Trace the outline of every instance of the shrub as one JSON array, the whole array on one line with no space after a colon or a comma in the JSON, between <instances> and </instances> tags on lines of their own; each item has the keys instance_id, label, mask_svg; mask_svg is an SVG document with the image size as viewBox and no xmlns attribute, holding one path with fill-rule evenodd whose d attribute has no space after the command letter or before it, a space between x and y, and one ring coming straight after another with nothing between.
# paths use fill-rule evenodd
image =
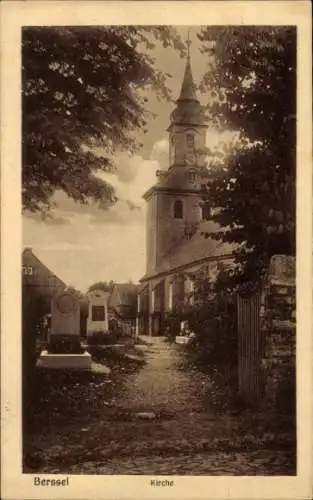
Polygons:
<instances>
[{"instance_id":1,"label":"shrub","mask_svg":"<svg viewBox=\"0 0 313 500\"><path fill-rule=\"evenodd\" d=\"M111 344L116 342L120 335L119 333L115 332L96 331L91 334L87 336L88 345L104 345Z\"/></svg>"},{"instance_id":2,"label":"shrub","mask_svg":"<svg viewBox=\"0 0 313 500\"><path fill-rule=\"evenodd\" d=\"M173 338L179 333L181 321L188 321L189 327L196 335L195 340L188 345L191 350L196 349L201 357L208 362L216 364L236 364L237 356L236 310L234 296L231 294L216 294L209 299L194 305L182 306L171 313L167 317L165 323L169 338Z\"/></svg>"}]
</instances>

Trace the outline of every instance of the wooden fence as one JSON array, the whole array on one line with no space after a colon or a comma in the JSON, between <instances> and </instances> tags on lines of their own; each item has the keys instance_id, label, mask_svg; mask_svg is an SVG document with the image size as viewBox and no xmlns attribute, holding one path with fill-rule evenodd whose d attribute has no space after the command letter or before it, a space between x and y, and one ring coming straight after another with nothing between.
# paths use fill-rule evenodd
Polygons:
<instances>
[{"instance_id":1,"label":"wooden fence","mask_svg":"<svg viewBox=\"0 0 313 500\"><path fill-rule=\"evenodd\" d=\"M256 402L262 396L263 386L261 364L264 347L264 343L262 338L260 314L261 300L260 293L255 293L249 296L237 295L238 340L238 383L239 395L247 402Z\"/></svg>"}]
</instances>

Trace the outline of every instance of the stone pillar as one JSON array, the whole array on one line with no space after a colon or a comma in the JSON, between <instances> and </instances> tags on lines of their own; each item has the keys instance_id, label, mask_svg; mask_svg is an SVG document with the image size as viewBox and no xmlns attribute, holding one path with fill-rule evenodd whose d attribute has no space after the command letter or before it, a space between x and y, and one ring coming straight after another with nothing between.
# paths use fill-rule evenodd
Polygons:
<instances>
[{"instance_id":1,"label":"stone pillar","mask_svg":"<svg viewBox=\"0 0 313 500\"><path fill-rule=\"evenodd\" d=\"M168 300L167 310L171 312L173 309L173 283L171 280L169 283Z\"/></svg>"},{"instance_id":2,"label":"stone pillar","mask_svg":"<svg viewBox=\"0 0 313 500\"><path fill-rule=\"evenodd\" d=\"M139 331L140 309L140 295L138 292L137 299L137 307L136 324L136 332L135 334L137 338L139 335Z\"/></svg>"},{"instance_id":3,"label":"stone pillar","mask_svg":"<svg viewBox=\"0 0 313 500\"><path fill-rule=\"evenodd\" d=\"M152 336L153 334L153 318L151 312L149 314L149 336Z\"/></svg>"},{"instance_id":4,"label":"stone pillar","mask_svg":"<svg viewBox=\"0 0 313 500\"><path fill-rule=\"evenodd\" d=\"M98 331L108 333L109 329L109 302L110 294L109 290L105 291L96 289L88 292L89 308L89 312L87 320L87 337ZM94 320L92 312L94 306L103 308L103 317L95 319Z\"/></svg>"},{"instance_id":5,"label":"stone pillar","mask_svg":"<svg viewBox=\"0 0 313 500\"><path fill-rule=\"evenodd\" d=\"M153 315L155 308L155 290L151 287L149 291L150 295L149 306L149 336L152 336L153 334Z\"/></svg>"},{"instance_id":6,"label":"stone pillar","mask_svg":"<svg viewBox=\"0 0 313 500\"><path fill-rule=\"evenodd\" d=\"M52 298L51 305L51 327L47 349L41 352L38 362L39 367L51 369L61 369L90 370L92 365L91 356L80 343L80 303L75 294L66 289L65 291L57 294Z\"/></svg>"},{"instance_id":7,"label":"stone pillar","mask_svg":"<svg viewBox=\"0 0 313 500\"><path fill-rule=\"evenodd\" d=\"M295 396L296 386L295 382L296 364L295 354L296 350L296 291L295 268L295 258L288 256L278 255L271 258L268 276L264 292L264 314L262 325L265 345L263 362L265 389L265 395L264 402L265 406L274 411L284 411L289 412L295 409Z\"/></svg>"},{"instance_id":8,"label":"stone pillar","mask_svg":"<svg viewBox=\"0 0 313 500\"><path fill-rule=\"evenodd\" d=\"M108 298L107 296L104 303L105 311L105 331L109 332L109 319L108 302Z\"/></svg>"}]
</instances>

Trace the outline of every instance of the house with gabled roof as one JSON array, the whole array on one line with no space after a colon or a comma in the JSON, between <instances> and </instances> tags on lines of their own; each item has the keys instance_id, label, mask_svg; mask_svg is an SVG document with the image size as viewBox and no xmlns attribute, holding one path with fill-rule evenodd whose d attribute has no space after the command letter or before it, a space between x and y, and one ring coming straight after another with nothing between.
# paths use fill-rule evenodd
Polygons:
<instances>
[{"instance_id":1,"label":"house with gabled roof","mask_svg":"<svg viewBox=\"0 0 313 500\"><path fill-rule=\"evenodd\" d=\"M43 263L35 254L32 249L27 247L23 250L22 257L22 281L23 287L26 287L31 294L31 291L36 292L37 294L46 296L50 298L56 293L66 289L66 284Z\"/></svg>"},{"instance_id":2,"label":"house with gabled roof","mask_svg":"<svg viewBox=\"0 0 313 500\"><path fill-rule=\"evenodd\" d=\"M51 300L54 295L66 289L66 284L37 257L31 248L26 247L23 251L22 256L22 312L23 334L31 341L31 333L35 331L41 321L50 314L50 310Z\"/></svg>"}]
</instances>

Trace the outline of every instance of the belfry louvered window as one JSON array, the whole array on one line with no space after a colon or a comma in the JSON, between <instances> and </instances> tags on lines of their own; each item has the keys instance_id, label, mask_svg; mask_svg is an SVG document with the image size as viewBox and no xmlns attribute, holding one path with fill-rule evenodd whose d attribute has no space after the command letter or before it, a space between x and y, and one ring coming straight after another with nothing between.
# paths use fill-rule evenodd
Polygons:
<instances>
[{"instance_id":1,"label":"belfry louvered window","mask_svg":"<svg viewBox=\"0 0 313 500\"><path fill-rule=\"evenodd\" d=\"M181 200L175 200L174 205L174 217L178 219L182 219L183 217L183 204Z\"/></svg>"},{"instance_id":2,"label":"belfry louvered window","mask_svg":"<svg viewBox=\"0 0 313 500\"><path fill-rule=\"evenodd\" d=\"M204 202L202 206L202 220L209 220L211 217L211 208L209 203L208 202Z\"/></svg>"}]
</instances>

